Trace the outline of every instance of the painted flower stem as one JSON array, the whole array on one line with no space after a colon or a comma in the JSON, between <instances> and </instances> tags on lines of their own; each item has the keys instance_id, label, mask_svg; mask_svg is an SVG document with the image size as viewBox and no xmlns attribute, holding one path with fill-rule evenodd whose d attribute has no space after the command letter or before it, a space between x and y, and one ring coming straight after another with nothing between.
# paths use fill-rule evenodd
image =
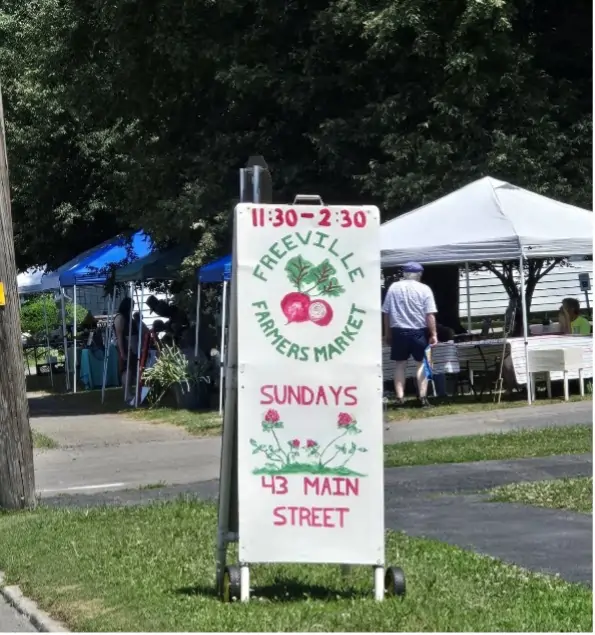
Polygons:
<instances>
[{"instance_id":1,"label":"painted flower stem","mask_svg":"<svg viewBox=\"0 0 595 635\"><path fill-rule=\"evenodd\" d=\"M277 451L271 452L266 452L265 450L265 455L269 461L275 461L279 462L283 465L284 464L284 460L283 458L278 456L278 452Z\"/></svg>"},{"instance_id":2,"label":"painted flower stem","mask_svg":"<svg viewBox=\"0 0 595 635\"><path fill-rule=\"evenodd\" d=\"M324 455L331 446L332 445L337 442L348 433L346 429L342 434L338 436L334 439L329 442L320 455L319 460L319 464L321 465L325 465L329 462L328 461L324 463L323 464L322 459Z\"/></svg>"},{"instance_id":3,"label":"painted flower stem","mask_svg":"<svg viewBox=\"0 0 595 635\"><path fill-rule=\"evenodd\" d=\"M339 467L343 467L352 459L355 454L356 453L352 453L347 456L347 457L340 465Z\"/></svg>"},{"instance_id":4,"label":"painted flower stem","mask_svg":"<svg viewBox=\"0 0 595 635\"><path fill-rule=\"evenodd\" d=\"M328 465L330 463L338 456L339 452L336 452L330 459L326 461L323 465L324 466Z\"/></svg>"},{"instance_id":5,"label":"painted flower stem","mask_svg":"<svg viewBox=\"0 0 595 635\"><path fill-rule=\"evenodd\" d=\"M286 464L289 464L290 462L289 456L284 452L277 436L274 429L270 429L276 442L278 447L279 451L284 458Z\"/></svg>"}]
</instances>

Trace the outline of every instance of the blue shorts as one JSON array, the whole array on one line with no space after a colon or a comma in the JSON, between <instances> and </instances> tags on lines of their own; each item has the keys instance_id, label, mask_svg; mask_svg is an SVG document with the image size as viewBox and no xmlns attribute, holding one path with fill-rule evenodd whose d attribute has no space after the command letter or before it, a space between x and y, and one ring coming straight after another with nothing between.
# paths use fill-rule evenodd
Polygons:
<instances>
[{"instance_id":1,"label":"blue shorts","mask_svg":"<svg viewBox=\"0 0 595 635\"><path fill-rule=\"evenodd\" d=\"M410 356L417 362L423 362L425 351L429 343L427 329L411 329L391 328L391 360L396 361L404 361L408 360Z\"/></svg>"}]
</instances>

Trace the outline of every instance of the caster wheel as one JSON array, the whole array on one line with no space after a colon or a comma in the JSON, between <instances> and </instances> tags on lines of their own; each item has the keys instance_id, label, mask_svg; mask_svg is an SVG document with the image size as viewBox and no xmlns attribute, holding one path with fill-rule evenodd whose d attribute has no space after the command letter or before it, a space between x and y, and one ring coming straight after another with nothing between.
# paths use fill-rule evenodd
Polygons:
<instances>
[{"instance_id":1,"label":"caster wheel","mask_svg":"<svg viewBox=\"0 0 595 635\"><path fill-rule=\"evenodd\" d=\"M240 599L241 584L240 567L236 565L225 566L221 596L222 601L228 603L235 601L239 601Z\"/></svg>"},{"instance_id":2,"label":"caster wheel","mask_svg":"<svg viewBox=\"0 0 595 635\"><path fill-rule=\"evenodd\" d=\"M385 580L385 592L390 595L398 597L402 597L405 596L406 590L406 586L405 575L402 569L398 567L390 567L386 569Z\"/></svg>"}]
</instances>

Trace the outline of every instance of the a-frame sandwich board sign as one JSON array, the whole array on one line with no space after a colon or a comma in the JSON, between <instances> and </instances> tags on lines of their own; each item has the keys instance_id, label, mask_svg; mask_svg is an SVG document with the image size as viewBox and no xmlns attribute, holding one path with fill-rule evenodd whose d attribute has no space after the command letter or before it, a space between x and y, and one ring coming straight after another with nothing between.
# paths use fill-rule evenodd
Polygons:
<instances>
[{"instance_id":1,"label":"a-frame sandwich board sign","mask_svg":"<svg viewBox=\"0 0 595 635\"><path fill-rule=\"evenodd\" d=\"M382 600L386 589L399 596L405 592L403 571L392 567L385 572L381 321L380 304L379 210L372 206L327 206L309 199L303 204L283 205L248 203L237 205L234 216L234 239L221 470L217 556L217 582L223 599L250 599L250 563L329 563L373 566L375 597ZM239 565L226 566L227 543L239 541Z\"/></svg>"}]
</instances>

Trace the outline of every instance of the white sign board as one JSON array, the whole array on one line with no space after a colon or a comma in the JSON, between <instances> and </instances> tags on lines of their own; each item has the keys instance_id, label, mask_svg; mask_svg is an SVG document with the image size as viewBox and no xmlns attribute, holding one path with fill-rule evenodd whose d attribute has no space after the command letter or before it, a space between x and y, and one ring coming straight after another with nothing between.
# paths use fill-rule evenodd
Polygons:
<instances>
[{"instance_id":1,"label":"white sign board","mask_svg":"<svg viewBox=\"0 0 595 635\"><path fill-rule=\"evenodd\" d=\"M591 290L591 286L590 277L588 272L578 273L579 282L581 290L586 292L587 291Z\"/></svg>"},{"instance_id":2,"label":"white sign board","mask_svg":"<svg viewBox=\"0 0 595 635\"><path fill-rule=\"evenodd\" d=\"M298 562L384 565L384 508L379 213L376 207L241 205L237 207L238 406L239 562Z\"/></svg>"}]
</instances>

